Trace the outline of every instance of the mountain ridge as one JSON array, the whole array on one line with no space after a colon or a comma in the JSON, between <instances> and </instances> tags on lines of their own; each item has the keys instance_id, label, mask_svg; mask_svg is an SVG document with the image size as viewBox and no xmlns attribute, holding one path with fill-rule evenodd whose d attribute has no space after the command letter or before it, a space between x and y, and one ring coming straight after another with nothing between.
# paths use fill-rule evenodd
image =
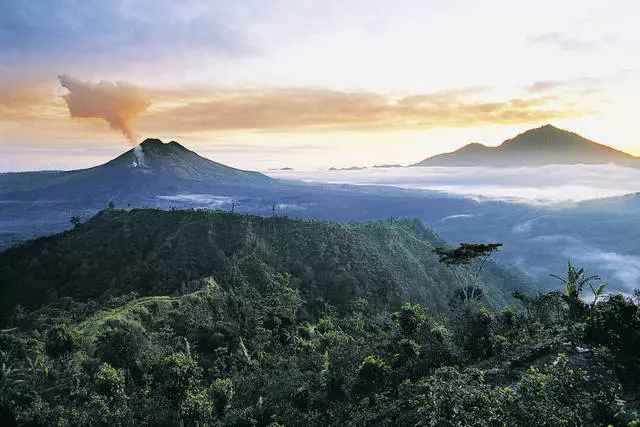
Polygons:
<instances>
[{"instance_id":1,"label":"mountain ridge","mask_svg":"<svg viewBox=\"0 0 640 427\"><path fill-rule=\"evenodd\" d=\"M346 309L358 296L377 297L398 308L406 299L427 304L445 312L456 288L449 285L454 277L450 268L440 263L431 251L434 247L446 245L446 241L416 219L397 219L345 224L323 221L311 221L279 216L263 217L218 211L139 209L104 209L88 221L62 233L29 241L0 253L0 281L3 294L2 311L8 313L16 302L34 308L63 296L81 300L136 291L142 295L169 294L180 290L184 284L211 275L225 283L237 285L266 286L274 272L291 272L293 282L306 294L323 297L338 307ZM516 289L533 290L531 283L519 272L491 262L486 265L480 278L489 299L497 305L513 302L509 292ZM350 294L353 301L343 301L337 295ZM39 266L36 270L31 267L35 261Z\"/></svg>"},{"instance_id":2,"label":"mountain ridge","mask_svg":"<svg viewBox=\"0 0 640 427\"><path fill-rule=\"evenodd\" d=\"M504 141L496 147L491 147L475 142L466 145L452 152L444 153L429 157L410 166L498 166L502 167L515 166L541 166L553 164L603 164L612 163L627 166L640 167L640 159L627 153L585 138L574 132L558 128L549 124L538 128L530 129Z\"/></svg>"}]
</instances>

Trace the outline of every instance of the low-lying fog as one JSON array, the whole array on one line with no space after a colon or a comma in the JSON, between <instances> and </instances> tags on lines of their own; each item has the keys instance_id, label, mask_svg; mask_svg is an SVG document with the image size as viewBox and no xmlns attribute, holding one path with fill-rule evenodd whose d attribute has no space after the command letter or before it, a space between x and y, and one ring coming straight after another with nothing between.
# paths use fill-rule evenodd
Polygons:
<instances>
[{"instance_id":1,"label":"low-lying fog","mask_svg":"<svg viewBox=\"0 0 640 427\"><path fill-rule=\"evenodd\" d=\"M610 164L606 165L552 165L537 167L494 168L490 167L409 167L369 168L358 170L332 170L310 171L284 170L270 171L265 173L275 178L300 180L308 182L346 183L365 185L384 185L415 189L424 189L441 191L455 194L534 204L544 204L585 200L617 196L631 193L640 192L640 169L629 168Z\"/></svg>"}]
</instances>

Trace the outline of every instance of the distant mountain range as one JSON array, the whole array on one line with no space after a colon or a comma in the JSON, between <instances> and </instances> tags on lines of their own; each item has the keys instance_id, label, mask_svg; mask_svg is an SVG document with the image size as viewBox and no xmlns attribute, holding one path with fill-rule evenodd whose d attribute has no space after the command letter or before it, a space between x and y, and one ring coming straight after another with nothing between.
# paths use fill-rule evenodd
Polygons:
<instances>
[{"instance_id":1,"label":"distant mountain range","mask_svg":"<svg viewBox=\"0 0 640 427\"><path fill-rule=\"evenodd\" d=\"M587 139L575 133L548 125L529 130L511 139L505 141L497 147L489 147L479 143L471 143L451 153L446 153L427 158L411 166L497 166L501 167L516 166L539 166L553 164L601 164L612 163L627 166L640 167L640 159L623 152Z\"/></svg>"},{"instance_id":2,"label":"distant mountain range","mask_svg":"<svg viewBox=\"0 0 640 427\"><path fill-rule=\"evenodd\" d=\"M591 270L604 276L612 288L627 289L640 286L640 257L636 244L640 236L640 197L632 196L591 202L559 209L474 199L435 191L415 190L386 186L311 183L270 178L262 174L235 169L204 158L175 142L166 143L149 138L142 143L145 167L133 167L135 156L132 150L102 165L83 170L0 173L0 250L32 238L69 229L72 216L87 220L113 201L116 208L150 207L164 209L203 209L327 220L345 222L398 217L415 217L438 232L450 243L504 241L504 247L497 256L498 261L517 266L539 280L542 286L549 286L549 273L560 273L566 266L566 257L588 264ZM564 135L584 147L594 145L605 153L620 153L610 158L637 161L633 157L583 139L574 134L551 127L545 127L524 134L505 143L526 146L528 137L547 133ZM600 162L610 161L602 154ZM611 256L623 261L611 262Z\"/></svg>"}]
</instances>

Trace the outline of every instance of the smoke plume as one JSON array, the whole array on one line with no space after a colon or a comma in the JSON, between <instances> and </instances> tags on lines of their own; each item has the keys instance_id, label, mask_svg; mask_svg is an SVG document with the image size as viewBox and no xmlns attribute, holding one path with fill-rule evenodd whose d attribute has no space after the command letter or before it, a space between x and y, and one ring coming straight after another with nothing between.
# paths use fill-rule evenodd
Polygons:
<instances>
[{"instance_id":1,"label":"smoke plume","mask_svg":"<svg viewBox=\"0 0 640 427\"><path fill-rule=\"evenodd\" d=\"M137 87L120 82L114 84L103 80L98 83L84 82L66 74L58 76L60 83L70 92L63 97L67 103L71 117L78 118L99 118L108 122L111 128L121 131L126 138L134 147L134 153L137 159L133 166L144 165L142 150L136 141L135 119L150 106L150 102L148 96L143 90Z\"/></svg>"}]
</instances>

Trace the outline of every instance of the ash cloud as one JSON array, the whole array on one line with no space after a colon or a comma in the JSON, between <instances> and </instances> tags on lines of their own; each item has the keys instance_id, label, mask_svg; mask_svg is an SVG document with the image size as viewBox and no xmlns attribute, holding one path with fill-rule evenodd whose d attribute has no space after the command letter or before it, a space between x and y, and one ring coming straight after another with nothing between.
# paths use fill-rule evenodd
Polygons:
<instances>
[{"instance_id":1,"label":"ash cloud","mask_svg":"<svg viewBox=\"0 0 640 427\"><path fill-rule=\"evenodd\" d=\"M142 151L138 145L135 123L138 116L146 110L150 104L149 98L145 91L135 86L120 82L114 84L106 81L95 83L82 81L67 74L58 76L60 84L70 92L63 97L67 103L71 117L76 118L95 118L102 119L109 123L110 127L115 130L119 130L133 146L137 161L134 165L143 164Z\"/></svg>"}]
</instances>

